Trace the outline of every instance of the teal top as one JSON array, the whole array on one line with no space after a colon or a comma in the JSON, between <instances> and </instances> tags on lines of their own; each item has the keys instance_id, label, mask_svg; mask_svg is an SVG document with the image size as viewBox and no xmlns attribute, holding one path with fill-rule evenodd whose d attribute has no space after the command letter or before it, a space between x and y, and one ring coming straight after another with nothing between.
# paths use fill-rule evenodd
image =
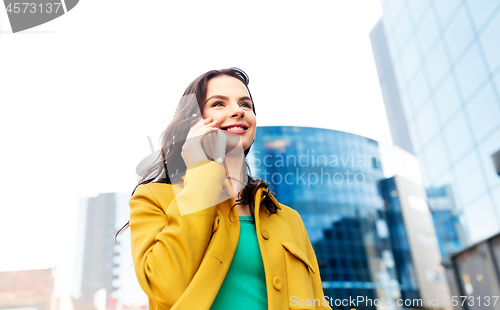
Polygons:
<instances>
[{"instance_id":1,"label":"teal top","mask_svg":"<svg viewBox=\"0 0 500 310\"><path fill-rule=\"evenodd\" d=\"M240 222L240 234L238 244L232 261L226 276L214 301L210 309L213 310L237 309L254 310L268 310L267 290L264 267L256 232L255 223L251 216L239 216Z\"/></svg>"}]
</instances>

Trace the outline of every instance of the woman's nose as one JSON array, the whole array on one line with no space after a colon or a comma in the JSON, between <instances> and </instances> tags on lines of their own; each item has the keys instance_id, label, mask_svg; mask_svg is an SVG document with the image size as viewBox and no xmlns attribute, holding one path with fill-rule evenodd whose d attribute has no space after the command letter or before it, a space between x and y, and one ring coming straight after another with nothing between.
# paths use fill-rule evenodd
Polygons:
<instances>
[{"instance_id":1,"label":"woman's nose","mask_svg":"<svg viewBox=\"0 0 500 310\"><path fill-rule=\"evenodd\" d=\"M231 112L231 117L242 117L245 113L245 112L240 106L236 105L236 106Z\"/></svg>"}]
</instances>

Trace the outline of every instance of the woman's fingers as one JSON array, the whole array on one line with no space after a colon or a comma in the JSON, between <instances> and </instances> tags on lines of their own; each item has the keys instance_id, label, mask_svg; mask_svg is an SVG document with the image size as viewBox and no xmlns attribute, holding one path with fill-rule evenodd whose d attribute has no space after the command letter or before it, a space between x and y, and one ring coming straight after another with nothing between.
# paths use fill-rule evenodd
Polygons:
<instances>
[{"instance_id":1,"label":"woman's fingers","mask_svg":"<svg viewBox=\"0 0 500 310\"><path fill-rule=\"evenodd\" d=\"M211 132L215 132L218 131L217 124L217 120L212 121L212 117L203 120L201 120L192 127L188 133L187 138L187 139L196 137L198 136L203 136ZM199 141L204 137L200 137Z\"/></svg>"},{"instance_id":2,"label":"woman's fingers","mask_svg":"<svg viewBox=\"0 0 500 310\"><path fill-rule=\"evenodd\" d=\"M204 137L212 132L217 132L218 130L217 126L218 122L211 117L210 117L196 123L189 131L183 146L181 154L187 167L192 163L201 160L206 160L208 159L204 150L202 146L202 141Z\"/></svg>"}]
</instances>

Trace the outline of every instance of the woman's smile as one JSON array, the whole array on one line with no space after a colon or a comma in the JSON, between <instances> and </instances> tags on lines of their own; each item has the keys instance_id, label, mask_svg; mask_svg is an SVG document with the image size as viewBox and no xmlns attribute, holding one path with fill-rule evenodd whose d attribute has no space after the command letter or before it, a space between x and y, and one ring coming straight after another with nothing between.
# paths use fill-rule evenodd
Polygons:
<instances>
[{"instance_id":1,"label":"woman's smile","mask_svg":"<svg viewBox=\"0 0 500 310\"><path fill-rule=\"evenodd\" d=\"M241 135L242 134L246 133L249 126L245 124L241 123L238 123L236 124L224 126L220 126L220 128L221 130L237 134Z\"/></svg>"}]
</instances>

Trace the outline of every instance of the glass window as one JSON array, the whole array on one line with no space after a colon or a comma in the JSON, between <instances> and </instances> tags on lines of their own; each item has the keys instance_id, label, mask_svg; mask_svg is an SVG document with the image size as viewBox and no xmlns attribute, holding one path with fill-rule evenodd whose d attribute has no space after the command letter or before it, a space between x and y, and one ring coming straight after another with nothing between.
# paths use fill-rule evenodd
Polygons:
<instances>
[{"instance_id":1,"label":"glass window","mask_svg":"<svg viewBox=\"0 0 500 310\"><path fill-rule=\"evenodd\" d=\"M431 84L431 88L434 88L443 77L447 73L449 72L450 65L443 46L443 42L439 41L434 48L427 57L425 62L425 66L427 70L429 78Z\"/></svg>"},{"instance_id":2,"label":"glass window","mask_svg":"<svg viewBox=\"0 0 500 310\"><path fill-rule=\"evenodd\" d=\"M392 1L387 1L386 9L388 10L388 17L393 21L388 25L392 25L396 21L397 21L401 14L401 11L404 7L406 2L404 1L394 1L390 0Z\"/></svg>"},{"instance_id":3,"label":"glass window","mask_svg":"<svg viewBox=\"0 0 500 310\"><path fill-rule=\"evenodd\" d=\"M475 25L477 30L481 28L486 21L500 4L499 0L484 0L478 1L470 0L466 2L466 5L469 9L474 20Z\"/></svg>"},{"instance_id":4,"label":"glass window","mask_svg":"<svg viewBox=\"0 0 500 310\"><path fill-rule=\"evenodd\" d=\"M429 169L430 165L425 162L425 160L428 160L422 156L420 156L419 161L419 163L421 167L422 176L424 185L427 186L431 186L429 185L433 183L433 180Z\"/></svg>"},{"instance_id":5,"label":"glass window","mask_svg":"<svg viewBox=\"0 0 500 310\"><path fill-rule=\"evenodd\" d=\"M451 187L452 194L455 202L456 209L461 209L463 202L462 196L460 192L460 188L458 184L457 177L456 179L455 175L452 170L451 172L446 173L438 179L436 181L433 185L436 186L441 186L450 185Z\"/></svg>"},{"instance_id":6,"label":"glass window","mask_svg":"<svg viewBox=\"0 0 500 310\"><path fill-rule=\"evenodd\" d=\"M474 134L477 140L482 140L482 138L494 128L500 125L500 102L498 102L493 91L491 83L487 83L483 89L467 104L466 109L470 117Z\"/></svg>"},{"instance_id":7,"label":"glass window","mask_svg":"<svg viewBox=\"0 0 500 310\"><path fill-rule=\"evenodd\" d=\"M466 54L456 67L456 73L463 96L463 98L467 100L469 97L486 78L488 73L485 68L478 49L476 45L473 45Z\"/></svg>"},{"instance_id":8,"label":"glass window","mask_svg":"<svg viewBox=\"0 0 500 310\"><path fill-rule=\"evenodd\" d=\"M419 128L415 128L417 127L413 124L415 123L410 122L408 126L408 131L413 149L415 153L415 154L419 154L421 152L422 142L420 137Z\"/></svg>"},{"instance_id":9,"label":"glass window","mask_svg":"<svg viewBox=\"0 0 500 310\"><path fill-rule=\"evenodd\" d=\"M455 10L462 6L462 5L461 1L453 0L441 0L437 1L434 1L434 6L442 25L444 26Z\"/></svg>"},{"instance_id":10,"label":"glass window","mask_svg":"<svg viewBox=\"0 0 500 310\"><path fill-rule=\"evenodd\" d=\"M405 119L407 122L411 121L412 116L412 112L415 110L414 105L413 107L414 103L412 100L411 95L407 89L406 91L402 91L400 94L401 100L401 104L402 104L405 117Z\"/></svg>"},{"instance_id":11,"label":"glass window","mask_svg":"<svg viewBox=\"0 0 500 310\"><path fill-rule=\"evenodd\" d=\"M495 69L500 63L500 13L497 12L496 16L494 18L481 33L479 37L485 54L491 69Z\"/></svg>"},{"instance_id":12,"label":"glass window","mask_svg":"<svg viewBox=\"0 0 500 310\"><path fill-rule=\"evenodd\" d=\"M444 144L442 139L442 135L440 135L430 143L425 149L422 154L423 155L428 166L428 170L427 168L426 171L430 172L432 179L440 176L444 171L448 169L450 162L448 159L446 152L444 148Z\"/></svg>"},{"instance_id":13,"label":"glass window","mask_svg":"<svg viewBox=\"0 0 500 310\"><path fill-rule=\"evenodd\" d=\"M416 46L415 41L416 40L412 39L405 49L403 53L401 58L400 63L403 68L403 71L405 75L405 79L411 79L413 76L414 72L418 65L420 61L421 57L418 52Z\"/></svg>"},{"instance_id":14,"label":"glass window","mask_svg":"<svg viewBox=\"0 0 500 310\"><path fill-rule=\"evenodd\" d=\"M481 168L478 162L478 155L476 151L475 151L468 154L460 163L456 165L455 169L460 191L462 195L464 203L467 205L472 199L477 198L478 195L485 192L487 188L484 179Z\"/></svg>"},{"instance_id":15,"label":"glass window","mask_svg":"<svg viewBox=\"0 0 500 310\"><path fill-rule=\"evenodd\" d=\"M470 42L473 38L474 34L472 26L469 21L464 7L462 7L455 16L453 20L447 29L446 29L444 34L453 62L455 62L458 57L462 53L464 49Z\"/></svg>"},{"instance_id":16,"label":"glass window","mask_svg":"<svg viewBox=\"0 0 500 310\"><path fill-rule=\"evenodd\" d=\"M496 210L497 214L500 214L500 185L497 185L492 191L492 195L496 206Z\"/></svg>"},{"instance_id":17,"label":"glass window","mask_svg":"<svg viewBox=\"0 0 500 310\"><path fill-rule=\"evenodd\" d=\"M399 52L400 51L401 51L409 37L411 35L412 25L409 20L407 10L403 10L401 17L398 16L399 20L397 22L394 26L394 39Z\"/></svg>"},{"instance_id":18,"label":"glass window","mask_svg":"<svg viewBox=\"0 0 500 310\"><path fill-rule=\"evenodd\" d=\"M408 1L409 9L410 13L412 16L413 20L415 23L419 21L421 16L426 10L429 6L430 1L428 0L420 0L418 1Z\"/></svg>"},{"instance_id":19,"label":"glass window","mask_svg":"<svg viewBox=\"0 0 500 310\"><path fill-rule=\"evenodd\" d=\"M485 171L486 176L490 187L494 187L500 185L500 176L496 174L496 170L493 164L491 155L500 149L500 127L495 132L487 137L485 141L482 142L479 146L479 150Z\"/></svg>"},{"instance_id":20,"label":"glass window","mask_svg":"<svg viewBox=\"0 0 500 310\"><path fill-rule=\"evenodd\" d=\"M424 18L418 28L417 33L421 44L422 50L425 55L437 37L439 33L439 27L436 21L435 15L432 10L427 10ZM415 1L418 2L420 1Z\"/></svg>"},{"instance_id":21,"label":"glass window","mask_svg":"<svg viewBox=\"0 0 500 310\"><path fill-rule=\"evenodd\" d=\"M473 144L473 140L468 128L469 127L466 121L463 111L462 111L445 127L444 131L445 137L448 144L452 162L456 162L463 154L471 148Z\"/></svg>"},{"instance_id":22,"label":"glass window","mask_svg":"<svg viewBox=\"0 0 500 310\"><path fill-rule=\"evenodd\" d=\"M496 74L494 78L494 80L496 88L497 93L499 93L500 95L500 69Z\"/></svg>"},{"instance_id":23,"label":"glass window","mask_svg":"<svg viewBox=\"0 0 500 310\"><path fill-rule=\"evenodd\" d=\"M427 83L423 74L423 70L420 68L414 79L410 82L409 89L409 94L414 104L414 109L410 111L413 115L413 113L420 108L419 107L429 95L429 89Z\"/></svg>"},{"instance_id":24,"label":"glass window","mask_svg":"<svg viewBox=\"0 0 500 310\"><path fill-rule=\"evenodd\" d=\"M436 117L434 108L432 102L427 102L422 110L418 114L416 118L416 125L419 126L420 131L423 144L425 144L434 136L435 136L439 129L438 123Z\"/></svg>"},{"instance_id":25,"label":"glass window","mask_svg":"<svg viewBox=\"0 0 500 310\"><path fill-rule=\"evenodd\" d=\"M458 93L452 76L448 76L448 77L435 92L434 99L440 118L442 123L446 123L450 117L452 117L455 113L461 106L461 100Z\"/></svg>"},{"instance_id":26,"label":"glass window","mask_svg":"<svg viewBox=\"0 0 500 310\"><path fill-rule=\"evenodd\" d=\"M499 230L498 219L496 214L491 203L490 195L485 195L473 203L464 210L464 215L467 220L467 226L470 238L472 243L474 243L485 239L498 232Z\"/></svg>"}]
</instances>

